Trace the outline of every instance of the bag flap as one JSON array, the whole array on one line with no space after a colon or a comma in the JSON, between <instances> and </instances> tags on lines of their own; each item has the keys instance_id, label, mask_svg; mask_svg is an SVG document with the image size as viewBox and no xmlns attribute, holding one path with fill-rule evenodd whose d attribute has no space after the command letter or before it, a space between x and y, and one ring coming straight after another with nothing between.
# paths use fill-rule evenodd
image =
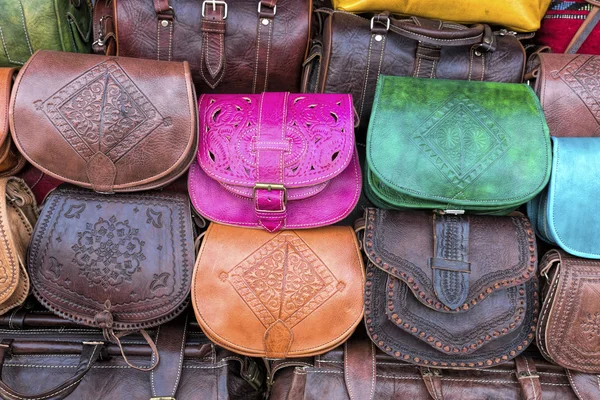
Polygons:
<instances>
[{"instance_id":1,"label":"bag flap","mask_svg":"<svg viewBox=\"0 0 600 400\"><path fill-rule=\"evenodd\" d=\"M16 80L10 107L10 120L13 137L18 148L33 165L58 179L103 192L151 188L163 186L184 173L193 159L197 141L196 110L195 96L187 63L181 63L45 51L38 51L24 67ZM156 85L156 76L160 71L161 85ZM49 70L53 71L51 79L47 78Z\"/></svg>"},{"instance_id":2,"label":"bag flap","mask_svg":"<svg viewBox=\"0 0 600 400\"><path fill-rule=\"evenodd\" d=\"M192 303L199 323L206 335L214 342L230 350L253 357L281 358L310 356L327 352L345 341L363 318L363 291L365 278L362 259L354 231L351 227L334 226L307 230L289 230L274 234L262 231L227 226L213 223L208 229L198 256L193 278ZM225 245L229 251L223 251Z\"/></svg>"},{"instance_id":3,"label":"bag flap","mask_svg":"<svg viewBox=\"0 0 600 400\"><path fill-rule=\"evenodd\" d=\"M535 275L537 260L534 233L526 217L505 217L462 215L437 215L426 212L404 211L393 211L378 209L367 209L365 250L370 262L384 271L407 284L415 298L425 306L445 313L464 313L496 292L520 285Z\"/></svg>"},{"instance_id":4,"label":"bag flap","mask_svg":"<svg viewBox=\"0 0 600 400\"><path fill-rule=\"evenodd\" d=\"M305 197L323 189L323 184L340 174L350 164L354 151L354 115L351 96L336 94L305 94L265 93L261 95L203 95L199 101L200 123L200 138L198 156L199 164L208 175L245 197L252 197L254 188L259 181L258 174L259 155L280 151L284 153L282 164L283 183L287 189L295 189L297 197ZM274 129L280 137L276 140L272 139L274 135L268 133Z\"/></svg>"},{"instance_id":5,"label":"bag flap","mask_svg":"<svg viewBox=\"0 0 600 400\"><path fill-rule=\"evenodd\" d=\"M194 259L193 237L190 206L187 195L163 192L138 194L100 195L90 191L67 186L61 186L49 195L34 233L29 250L28 267L35 295L39 301L58 315L91 326L106 329L135 330L160 324L174 317L184 309L190 288L190 281Z\"/></svg>"},{"instance_id":6,"label":"bag flap","mask_svg":"<svg viewBox=\"0 0 600 400\"><path fill-rule=\"evenodd\" d=\"M383 76L379 79L367 140L367 163L370 173L388 187L392 193L427 201L434 201L442 205L504 208L525 203L543 189L549 179L551 154L548 129L536 95L527 85L487 82L456 81ZM378 193L378 184L371 188ZM393 195L386 201L394 202Z\"/></svg>"},{"instance_id":7,"label":"bag flap","mask_svg":"<svg viewBox=\"0 0 600 400\"><path fill-rule=\"evenodd\" d=\"M554 152L552 177L548 189L547 223L554 240L562 249L576 256L596 259L600 258L600 216L596 211L597 197L600 190L598 179L600 172L600 165L597 161L600 153L600 141L596 138L561 138L553 137Z\"/></svg>"}]
</instances>

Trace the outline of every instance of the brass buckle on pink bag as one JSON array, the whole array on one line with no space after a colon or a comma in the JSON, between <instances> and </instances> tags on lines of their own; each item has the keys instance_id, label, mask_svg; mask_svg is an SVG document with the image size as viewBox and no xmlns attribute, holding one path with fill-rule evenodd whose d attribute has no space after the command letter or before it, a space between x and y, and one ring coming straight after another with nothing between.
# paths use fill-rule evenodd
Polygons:
<instances>
[{"instance_id":1,"label":"brass buckle on pink bag","mask_svg":"<svg viewBox=\"0 0 600 400\"><path fill-rule=\"evenodd\" d=\"M260 183L256 183L253 189L253 197L256 198L256 194L257 190L266 190L270 192L274 190L279 190L283 191L283 210L260 210L255 207L255 211L263 213L281 213L286 211L287 197L287 191L286 187L282 184L274 184Z\"/></svg>"}]
</instances>

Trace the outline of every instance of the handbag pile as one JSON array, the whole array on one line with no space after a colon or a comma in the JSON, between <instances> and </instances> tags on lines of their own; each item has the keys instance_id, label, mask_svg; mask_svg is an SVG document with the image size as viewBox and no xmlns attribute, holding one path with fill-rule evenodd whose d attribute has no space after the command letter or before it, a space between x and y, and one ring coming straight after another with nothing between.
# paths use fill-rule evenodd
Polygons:
<instances>
[{"instance_id":1,"label":"handbag pile","mask_svg":"<svg viewBox=\"0 0 600 400\"><path fill-rule=\"evenodd\" d=\"M0 281L0 400L117 399L121 400L256 399L296 400L463 399L600 399L600 217L595 206L600 190L600 5L596 0L517 0L507 4L484 0L457 0L450 6L439 0L50 0L43 2L0 0Z\"/></svg>"}]
</instances>

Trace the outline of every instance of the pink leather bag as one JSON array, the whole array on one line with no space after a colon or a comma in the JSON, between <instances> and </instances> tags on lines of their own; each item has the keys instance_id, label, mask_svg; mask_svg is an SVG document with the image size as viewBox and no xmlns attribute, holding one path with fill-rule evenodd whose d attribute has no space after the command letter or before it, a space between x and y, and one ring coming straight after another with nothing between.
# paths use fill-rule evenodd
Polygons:
<instances>
[{"instance_id":1,"label":"pink leather bag","mask_svg":"<svg viewBox=\"0 0 600 400\"><path fill-rule=\"evenodd\" d=\"M346 217L357 204L361 187L361 176L354 140L354 116L351 95L325 94L265 93L261 95L202 95L199 101L199 148L196 162L192 164L187 182L193 205L200 214L213 221L236 226L261 227L271 232L285 228L290 229L312 228L332 224Z\"/></svg>"}]
</instances>

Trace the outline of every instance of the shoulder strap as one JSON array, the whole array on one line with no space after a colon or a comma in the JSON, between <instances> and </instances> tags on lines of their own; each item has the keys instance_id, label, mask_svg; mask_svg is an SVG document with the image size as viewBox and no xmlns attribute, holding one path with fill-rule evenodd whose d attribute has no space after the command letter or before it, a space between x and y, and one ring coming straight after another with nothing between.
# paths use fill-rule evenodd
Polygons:
<instances>
[{"instance_id":1,"label":"shoulder strap","mask_svg":"<svg viewBox=\"0 0 600 400\"><path fill-rule=\"evenodd\" d=\"M375 356L376 352L374 345L370 340L366 340L349 339L344 346L344 377L350 400L373 400L375 396L376 372L376 360Z\"/></svg>"},{"instance_id":2,"label":"shoulder strap","mask_svg":"<svg viewBox=\"0 0 600 400\"><path fill-rule=\"evenodd\" d=\"M157 328L156 344L161 361L150 374L153 399L174 399L179 385L184 359L184 354L187 331L188 316L185 314L173 321Z\"/></svg>"},{"instance_id":3,"label":"shoulder strap","mask_svg":"<svg viewBox=\"0 0 600 400\"><path fill-rule=\"evenodd\" d=\"M578 30L575 34L564 53L575 54L585 42L589 36L600 20L600 1L594 0L585 0L592 5L592 9Z\"/></svg>"},{"instance_id":4,"label":"shoulder strap","mask_svg":"<svg viewBox=\"0 0 600 400\"><path fill-rule=\"evenodd\" d=\"M523 394L522 398L525 400L542 400L542 391L539 374L537 372L534 361L530 358L523 356L517 356L515 360L517 375Z\"/></svg>"}]
</instances>

